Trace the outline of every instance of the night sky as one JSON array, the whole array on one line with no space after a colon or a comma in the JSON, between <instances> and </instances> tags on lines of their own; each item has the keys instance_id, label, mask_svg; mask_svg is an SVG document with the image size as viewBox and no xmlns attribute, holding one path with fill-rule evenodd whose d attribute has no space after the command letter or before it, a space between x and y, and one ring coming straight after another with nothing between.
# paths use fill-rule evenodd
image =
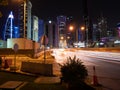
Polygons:
<instances>
[{"instance_id":1,"label":"night sky","mask_svg":"<svg viewBox=\"0 0 120 90\"><path fill-rule=\"evenodd\" d=\"M54 20L55 18L56 20L56 16L63 15L69 16L73 16L73 17L76 21L81 22L83 19L83 7L82 0L30 0L32 3L32 14L38 16L40 18L45 20L49 18ZM88 0L88 10L89 16L92 20L94 23L97 19L97 17L98 17L102 14L103 16L107 18L108 26L112 28L115 27L118 22L120 22L120 0Z\"/></svg>"},{"instance_id":2,"label":"night sky","mask_svg":"<svg viewBox=\"0 0 120 90\"><path fill-rule=\"evenodd\" d=\"M56 20L56 17L60 15L71 16L73 16L73 19L77 22L81 24L82 22L83 24L83 5L82 0L34 0L30 0L32 4L32 15L36 15L37 16L41 19L45 20L45 21L49 19L54 20ZM118 22L119 24L120 20L120 0L88 0L88 14L93 23L97 21L98 17L102 14L103 16L107 18L108 26L110 28L115 28ZM3 31L4 24L6 20L5 18L7 18L9 13L8 11L10 11L10 8L7 8L7 6L0 6L0 10L3 14L3 15L0 19L0 33L2 29ZM7 0L9 1L11 0ZM19 0L15 0L17 1ZM84 1L86 0L83 0Z\"/></svg>"}]
</instances>

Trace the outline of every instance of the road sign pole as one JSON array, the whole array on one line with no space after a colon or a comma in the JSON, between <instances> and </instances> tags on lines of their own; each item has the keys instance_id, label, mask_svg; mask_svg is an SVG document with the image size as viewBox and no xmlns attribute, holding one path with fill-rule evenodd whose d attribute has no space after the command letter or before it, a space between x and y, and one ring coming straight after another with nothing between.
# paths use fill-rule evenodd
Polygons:
<instances>
[{"instance_id":1,"label":"road sign pole","mask_svg":"<svg viewBox=\"0 0 120 90\"><path fill-rule=\"evenodd\" d=\"M16 71L16 55L19 47L18 44L14 44L14 53L15 51L14 60L14 71Z\"/></svg>"},{"instance_id":2,"label":"road sign pole","mask_svg":"<svg viewBox=\"0 0 120 90\"><path fill-rule=\"evenodd\" d=\"M16 69L16 53L15 51L14 60L14 66Z\"/></svg>"}]
</instances>

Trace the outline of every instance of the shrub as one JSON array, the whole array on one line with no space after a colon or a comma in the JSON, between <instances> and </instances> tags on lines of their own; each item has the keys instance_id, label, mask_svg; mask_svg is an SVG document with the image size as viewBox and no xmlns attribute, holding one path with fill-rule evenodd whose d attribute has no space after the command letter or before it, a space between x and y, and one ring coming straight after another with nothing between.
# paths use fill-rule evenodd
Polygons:
<instances>
[{"instance_id":1,"label":"shrub","mask_svg":"<svg viewBox=\"0 0 120 90\"><path fill-rule=\"evenodd\" d=\"M78 58L77 60L75 55L73 58L69 57L67 58L67 62L62 65L61 66L62 80L67 83L72 83L74 80L74 82L77 81L84 82L84 81L88 75L88 72L85 66L82 64L84 62L80 62L82 61Z\"/></svg>"},{"instance_id":2,"label":"shrub","mask_svg":"<svg viewBox=\"0 0 120 90\"><path fill-rule=\"evenodd\" d=\"M96 90L94 88L90 86L85 83L85 80L88 75L88 72L86 68L83 64L79 58L77 60L75 55L74 58L69 57L67 58L67 62L62 65L61 66L62 80L63 81L68 84L67 85L68 90Z\"/></svg>"}]
</instances>

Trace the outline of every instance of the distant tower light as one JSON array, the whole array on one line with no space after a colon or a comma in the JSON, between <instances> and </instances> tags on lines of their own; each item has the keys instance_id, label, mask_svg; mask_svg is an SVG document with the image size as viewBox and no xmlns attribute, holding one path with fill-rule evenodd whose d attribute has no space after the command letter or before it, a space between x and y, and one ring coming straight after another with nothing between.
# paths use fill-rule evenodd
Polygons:
<instances>
[{"instance_id":1,"label":"distant tower light","mask_svg":"<svg viewBox=\"0 0 120 90\"><path fill-rule=\"evenodd\" d=\"M51 24L52 22L50 19L49 23Z\"/></svg>"},{"instance_id":2,"label":"distant tower light","mask_svg":"<svg viewBox=\"0 0 120 90\"><path fill-rule=\"evenodd\" d=\"M11 32L10 37L11 39L13 36L13 18L14 20L13 12L11 11L8 17L9 19L10 17L10 23L11 21L10 28L10 34Z\"/></svg>"},{"instance_id":3,"label":"distant tower light","mask_svg":"<svg viewBox=\"0 0 120 90\"><path fill-rule=\"evenodd\" d=\"M13 13L12 11L11 11L8 18L14 19L12 18L14 18Z\"/></svg>"}]
</instances>

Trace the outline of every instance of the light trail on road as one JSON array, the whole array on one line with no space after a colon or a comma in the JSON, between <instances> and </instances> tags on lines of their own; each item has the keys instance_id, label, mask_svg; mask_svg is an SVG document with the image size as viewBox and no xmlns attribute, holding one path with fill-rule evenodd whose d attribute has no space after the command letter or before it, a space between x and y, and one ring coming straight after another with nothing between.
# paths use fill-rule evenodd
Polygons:
<instances>
[{"instance_id":1,"label":"light trail on road","mask_svg":"<svg viewBox=\"0 0 120 90\"><path fill-rule=\"evenodd\" d=\"M87 57L95 58L100 59L104 61L109 62L120 64L120 53L104 52L92 51L84 51L80 50L82 51L75 52L81 54Z\"/></svg>"},{"instance_id":2,"label":"light trail on road","mask_svg":"<svg viewBox=\"0 0 120 90\"><path fill-rule=\"evenodd\" d=\"M71 49L67 50L63 49L62 51L58 49L56 50L55 51L55 56L56 62L61 64L66 62L67 57L73 57L75 56L80 59L87 68L88 72L91 77L93 76L93 66L97 67L96 68L96 72L100 83L106 87L106 89L104 90L120 90L119 84L120 82L120 76L119 78L120 74L120 53L105 52L93 51L77 50L69 50Z\"/></svg>"}]
</instances>

